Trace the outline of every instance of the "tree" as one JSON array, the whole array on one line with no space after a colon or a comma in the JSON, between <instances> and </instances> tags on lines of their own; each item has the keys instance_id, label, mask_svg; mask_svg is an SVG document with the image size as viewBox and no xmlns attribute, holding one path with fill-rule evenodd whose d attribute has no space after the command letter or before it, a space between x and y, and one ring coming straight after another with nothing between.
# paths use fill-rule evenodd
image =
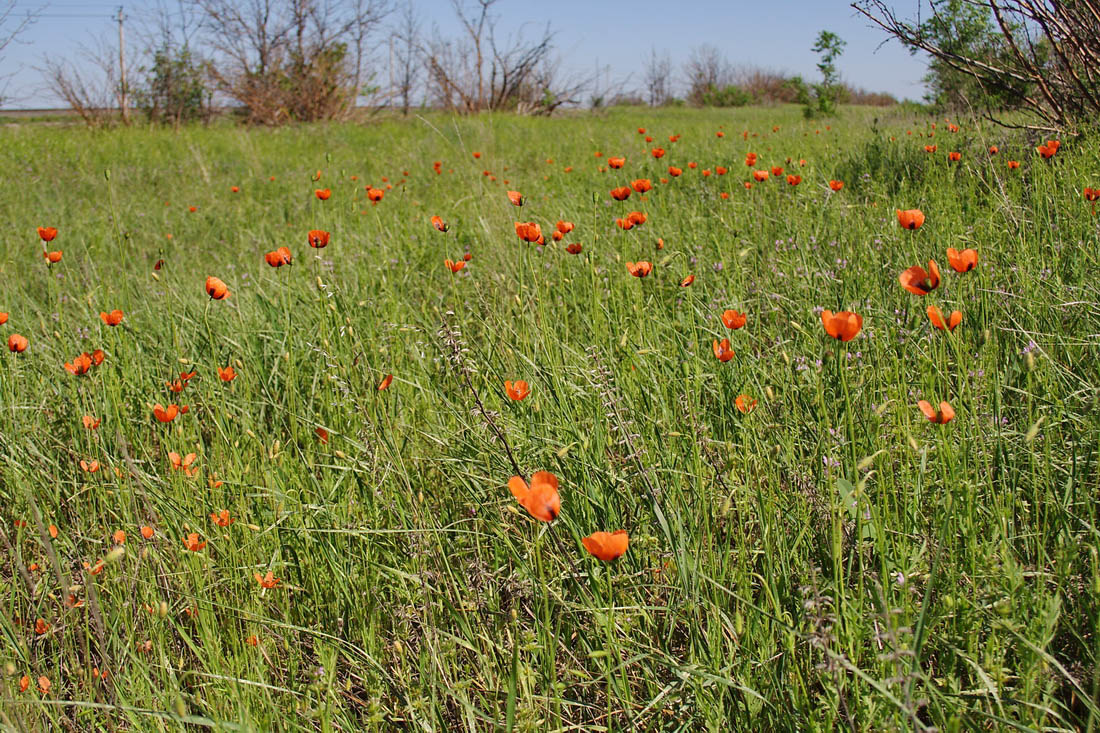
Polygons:
<instances>
[{"instance_id":1,"label":"tree","mask_svg":"<svg viewBox=\"0 0 1100 733\"><path fill-rule=\"evenodd\" d=\"M177 127L182 123L194 121L207 121L212 114L211 93L206 84L204 68L193 56L189 48L185 47L179 49L166 45L154 51L151 66L143 70L145 74L144 86L137 88L136 100L151 122L169 123Z\"/></svg>"},{"instance_id":2,"label":"tree","mask_svg":"<svg viewBox=\"0 0 1100 733\"><path fill-rule=\"evenodd\" d=\"M249 123L274 124L290 121L312 121L345 117L356 105L357 98L363 91L363 75L370 37L391 9L389 0L195 0L189 0L200 16L204 35L212 54L208 65L217 89L243 106Z\"/></svg>"},{"instance_id":3,"label":"tree","mask_svg":"<svg viewBox=\"0 0 1100 733\"><path fill-rule=\"evenodd\" d=\"M413 92L419 80L420 70L420 26L413 3L409 0L404 6L399 19L399 24L393 31L392 38L394 59L395 63L392 94L400 99L402 114L408 116Z\"/></svg>"},{"instance_id":4,"label":"tree","mask_svg":"<svg viewBox=\"0 0 1100 733\"><path fill-rule=\"evenodd\" d=\"M1028 110L1045 123L1047 130L1092 121L1100 114L1100 1L1057 2L1053 0L936 0L931 3L933 15L928 21L900 19L884 0L856 0L851 6L885 32L915 52L922 52L931 56L930 75L937 98L985 107L987 116L996 108L1016 107Z\"/></svg>"},{"instance_id":5,"label":"tree","mask_svg":"<svg viewBox=\"0 0 1100 733\"><path fill-rule=\"evenodd\" d=\"M28 11L21 13L17 12L16 0L7 0L7 2L0 2L0 54L13 42L33 23L36 17L35 13ZM0 104L3 104L6 100L2 93L0 93ZM8 76L0 77L0 81L6 81ZM3 60L2 54L0 60Z\"/></svg>"},{"instance_id":6,"label":"tree","mask_svg":"<svg viewBox=\"0 0 1100 733\"><path fill-rule=\"evenodd\" d=\"M718 48L708 44L693 48L691 55L685 65L685 73L688 83L688 98L693 104L702 105L707 94L731 85L732 81L732 68L726 58Z\"/></svg>"},{"instance_id":7,"label":"tree","mask_svg":"<svg viewBox=\"0 0 1100 733\"><path fill-rule=\"evenodd\" d=\"M818 69L822 76L822 81L811 86L811 91L804 103L804 113L806 117L828 116L835 113L843 89L835 62L843 52L846 44L837 34L822 29L811 50L819 55Z\"/></svg>"},{"instance_id":8,"label":"tree","mask_svg":"<svg viewBox=\"0 0 1100 733\"><path fill-rule=\"evenodd\" d=\"M672 98L672 64L667 50L660 57L652 47L644 71L644 82L648 100L650 106L660 106L665 104Z\"/></svg>"}]
</instances>

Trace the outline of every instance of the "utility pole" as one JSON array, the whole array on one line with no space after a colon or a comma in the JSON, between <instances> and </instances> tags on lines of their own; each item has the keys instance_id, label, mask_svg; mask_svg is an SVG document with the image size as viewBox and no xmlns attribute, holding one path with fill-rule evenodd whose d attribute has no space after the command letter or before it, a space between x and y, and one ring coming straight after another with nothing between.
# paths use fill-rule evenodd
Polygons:
<instances>
[{"instance_id":1,"label":"utility pole","mask_svg":"<svg viewBox=\"0 0 1100 733\"><path fill-rule=\"evenodd\" d=\"M123 24L124 20L123 7L119 6L117 14L119 55L119 70L120 76L119 101L121 116L123 124L129 124L130 121L129 114L127 94L128 90L127 84L124 49L124 28Z\"/></svg>"}]
</instances>

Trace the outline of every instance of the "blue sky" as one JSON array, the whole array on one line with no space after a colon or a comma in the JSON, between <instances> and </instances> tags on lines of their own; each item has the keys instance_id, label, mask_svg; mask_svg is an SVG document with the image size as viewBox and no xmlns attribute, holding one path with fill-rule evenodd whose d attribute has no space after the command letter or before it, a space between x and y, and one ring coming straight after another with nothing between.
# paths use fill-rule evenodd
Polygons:
<instances>
[{"instance_id":1,"label":"blue sky","mask_svg":"<svg viewBox=\"0 0 1100 733\"><path fill-rule=\"evenodd\" d=\"M925 63L893 42L883 44L884 34L872 28L851 9L847 0L636 0L553 0L544 3L527 0L501 0L497 6L501 30L514 31L526 26L533 35L549 22L556 32L556 43L566 69L586 74L609 67L612 83L640 88L644 62L651 48L668 52L677 67L697 45L710 44L720 48L732 63L758 65L816 78L815 56L810 49L818 32L824 28L838 34L849 43L838 65L847 82L875 91L887 91L900 98L920 99ZM40 10L41 18L14 44L5 50L0 67L10 107L52 106L57 103L45 88L38 70L46 54L76 59L80 45L94 46L98 38L113 39L117 27L113 18L120 4L88 0L15 0L18 10ZM434 23L445 36L458 32L449 0L412 0L427 29ZM122 2L126 14L135 20L155 6L153 0ZM136 37L136 24L127 32Z\"/></svg>"}]
</instances>

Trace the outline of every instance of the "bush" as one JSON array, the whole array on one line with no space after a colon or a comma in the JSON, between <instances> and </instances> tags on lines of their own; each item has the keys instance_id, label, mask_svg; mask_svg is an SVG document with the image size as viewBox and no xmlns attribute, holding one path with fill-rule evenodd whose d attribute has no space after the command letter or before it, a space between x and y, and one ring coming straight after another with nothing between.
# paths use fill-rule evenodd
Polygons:
<instances>
[{"instance_id":1,"label":"bush","mask_svg":"<svg viewBox=\"0 0 1100 733\"><path fill-rule=\"evenodd\" d=\"M211 94L206 84L202 66L192 55L188 48L178 49L166 46L154 52L152 67L142 70L145 74L144 87L137 90L135 96L137 105L152 122L178 125L185 122L208 120L211 114Z\"/></svg>"},{"instance_id":2,"label":"bush","mask_svg":"<svg viewBox=\"0 0 1100 733\"><path fill-rule=\"evenodd\" d=\"M735 85L727 85L720 87L709 85L700 96L701 102L704 106L713 107L738 107L750 104L754 101L753 96L746 91Z\"/></svg>"}]
</instances>

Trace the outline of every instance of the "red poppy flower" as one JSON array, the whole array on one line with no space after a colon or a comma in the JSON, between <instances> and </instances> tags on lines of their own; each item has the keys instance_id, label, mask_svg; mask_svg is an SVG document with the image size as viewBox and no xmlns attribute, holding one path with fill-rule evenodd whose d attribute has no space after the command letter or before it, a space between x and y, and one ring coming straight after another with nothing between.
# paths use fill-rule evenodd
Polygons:
<instances>
[{"instance_id":1,"label":"red poppy flower","mask_svg":"<svg viewBox=\"0 0 1100 733\"><path fill-rule=\"evenodd\" d=\"M923 224L925 220L925 216L922 211L918 209L904 210L897 209L896 214L900 227L911 230L919 229Z\"/></svg>"},{"instance_id":2,"label":"red poppy flower","mask_svg":"<svg viewBox=\"0 0 1100 733\"><path fill-rule=\"evenodd\" d=\"M377 203L382 200L385 192L381 189L375 188L371 186L367 186L366 188L368 199L373 203Z\"/></svg>"},{"instance_id":3,"label":"red poppy flower","mask_svg":"<svg viewBox=\"0 0 1100 733\"><path fill-rule=\"evenodd\" d=\"M62 251L50 251L48 252L43 252L43 257L47 260L48 264L55 264L61 261L63 255Z\"/></svg>"},{"instance_id":4,"label":"red poppy flower","mask_svg":"<svg viewBox=\"0 0 1100 733\"><path fill-rule=\"evenodd\" d=\"M330 243L330 232L322 230L309 230L307 237L309 245L314 248L324 248Z\"/></svg>"},{"instance_id":5,"label":"red poppy flower","mask_svg":"<svg viewBox=\"0 0 1100 733\"><path fill-rule=\"evenodd\" d=\"M196 457L196 453L190 453L182 457L177 453L173 451L168 454L171 466L173 470L182 470L187 477L192 477L197 473L197 469L192 467Z\"/></svg>"},{"instance_id":6,"label":"red poppy flower","mask_svg":"<svg viewBox=\"0 0 1100 733\"><path fill-rule=\"evenodd\" d=\"M625 231L631 230L634 226L633 222L628 219L624 218L616 218L615 222L617 226Z\"/></svg>"},{"instance_id":7,"label":"red poppy flower","mask_svg":"<svg viewBox=\"0 0 1100 733\"><path fill-rule=\"evenodd\" d=\"M821 315L822 322L828 335L843 342L847 342L853 339L861 331L863 320L861 315L848 311L843 311L835 313L829 310L824 310Z\"/></svg>"},{"instance_id":8,"label":"red poppy flower","mask_svg":"<svg viewBox=\"0 0 1100 733\"><path fill-rule=\"evenodd\" d=\"M739 312L735 310L726 310L721 315L721 319L726 328L733 330L739 329L745 326L747 321L747 314Z\"/></svg>"},{"instance_id":9,"label":"red poppy flower","mask_svg":"<svg viewBox=\"0 0 1100 733\"><path fill-rule=\"evenodd\" d=\"M481 153L476 151L472 153L472 154L475 159L479 159L481 157Z\"/></svg>"},{"instance_id":10,"label":"red poppy flower","mask_svg":"<svg viewBox=\"0 0 1100 733\"><path fill-rule=\"evenodd\" d=\"M610 192L612 198L619 201L623 201L630 197L631 193L631 187L623 186L612 189Z\"/></svg>"},{"instance_id":11,"label":"red poppy flower","mask_svg":"<svg viewBox=\"0 0 1100 733\"><path fill-rule=\"evenodd\" d=\"M951 162L957 162L961 160L961 153L952 151L954 152L949 152L948 157Z\"/></svg>"},{"instance_id":12,"label":"red poppy flower","mask_svg":"<svg viewBox=\"0 0 1100 733\"><path fill-rule=\"evenodd\" d=\"M265 261L272 267L279 267L291 263L292 257L290 250L284 246L276 250L265 254Z\"/></svg>"},{"instance_id":13,"label":"red poppy flower","mask_svg":"<svg viewBox=\"0 0 1100 733\"><path fill-rule=\"evenodd\" d=\"M735 399L735 405L738 410L744 414L751 412L757 404L758 400L750 398L745 394L740 394Z\"/></svg>"},{"instance_id":14,"label":"red poppy flower","mask_svg":"<svg viewBox=\"0 0 1100 733\"><path fill-rule=\"evenodd\" d=\"M784 172L784 168L777 166L771 167L771 175L777 177L781 176Z\"/></svg>"},{"instance_id":15,"label":"red poppy flower","mask_svg":"<svg viewBox=\"0 0 1100 733\"><path fill-rule=\"evenodd\" d=\"M689 287L694 283L695 279L695 274L690 274L684 278L680 283L680 287Z\"/></svg>"},{"instance_id":16,"label":"red poppy flower","mask_svg":"<svg viewBox=\"0 0 1100 733\"><path fill-rule=\"evenodd\" d=\"M626 161L626 157L608 157L608 166L613 169L620 169L624 167Z\"/></svg>"},{"instance_id":17,"label":"red poppy flower","mask_svg":"<svg viewBox=\"0 0 1100 733\"><path fill-rule=\"evenodd\" d=\"M668 169L668 173L673 177L678 177L682 175L682 169L671 165Z\"/></svg>"},{"instance_id":18,"label":"red poppy flower","mask_svg":"<svg viewBox=\"0 0 1100 733\"><path fill-rule=\"evenodd\" d=\"M210 297L215 300L223 300L231 295L225 283L217 277L209 276L205 282L205 290Z\"/></svg>"},{"instance_id":19,"label":"red poppy flower","mask_svg":"<svg viewBox=\"0 0 1100 733\"><path fill-rule=\"evenodd\" d=\"M631 186L633 190L639 193L644 193L652 190L652 182L648 179L637 179L631 182Z\"/></svg>"},{"instance_id":20,"label":"red poppy flower","mask_svg":"<svg viewBox=\"0 0 1100 733\"><path fill-rule=\"evenodd\" d=\"M956 413L949 403L945 401L941 401L938 411L927 401L921 399L918 403L918 407L928 420L937 424L945 424L953 419Z\"/></svg>"},{"instance_id":21,"label":"red poppy flower","mask_svg":"<svg viewBox=\"0 0 1100 733\"><path fill-rule=\"evenodd\" d=\"M446 233L449 229L449 226L445 223L441 217L437 215L431 217L431 223L438 231Z\"/></svg>"},{"instance_id":22,"label":"red poppy flower","mask_svg":"<svg viewBox=\"0 0 1100 733\"><path fill-rule=\"evenodd\" d=\"M1060 141L1054 140L1048 140L1045 144L1040 145L1036 148L1043 159L1050 159L1056 154L1060 146Z\"/></svg>"},{"instance_id":23,"label":"red poppy flower","mask_svg":"<svg viewBox=\"0 0 1100 733\"><path fill-rule=\"evenodd\" d=\"M455 262L449 259L444 260L445 267L447 267L453 274L458 272L464 268L466 264L466 261L462 260Z\"/></svg>"},{"instance_id":24,"label":"red poppy flower","mask_svg":"<svg viewBox=\"0 0 1100 733\"><path fill-rule=\"evenodd\" d=\"M72 363L66 362L64 365L65 369L74 375L79 376L86 374L90 370L93 365L93 361L91 355L85 352L74 359Z\"/></svg>"},{"instance_id":25,"label":"red poppy flower","mask_svg":"<svg viewBox=\"0 0 1100 733\"><path fill-rule=\"evenodd\" d=\"M530 485L519 476L513 476L508 482L508 487L515 498L534 518L546 522L551 522L559 515L561 502L558 490L558 480L554 475L546 471L540 471L533 474Z\"/></svg>"},{"instance_id":26,"label":"red poppy flower","mask_svg":"<svg viewBox=\"0 0 1100 733\"><path fill-rule=\"evenodd\" d=\"M170 404L167 408L163 407L160 403L156 403L153 409L154 416L159 422L166 423L173 421L178 415L180 411L178 405L174 404Z\"/></svg>"},{"instance_id":27,"label":"red poppy flower","mask_svg":"<svg viewBox=\"0 0 1100 733\"><path fill-rule=\"evenodd\" d=\"M508 191L507 196L512 204L518 207L524 205L525 199L521 193L517 191Z\"/></svg>"},{"instance_id":28,"label":"red poppy flower","mask_svg":"<svg viewBox=\"0 0 1100 733\"><path fill-rule=\"evenodd\" d=\"M193 552L197 552L203 549L207 544L205 540L201 540L199 533L190 533L182 540L186 550Z\"/></svg>"},{"instance_id":29,"label":"red poppy flower","mask_svg":"<svg viewBox=\"0 0 1100 733\"><path fill-rule=\"evenodd\" d=\"M757 154L751 152L746 155L745 160L745 165L750 168L756 165L758 158Z\"/></svg>"},{"instance_id":30,"label":"red poppy flower","mask_svg":"<svg viewBox=\"0 0 1100 733\"><path fill-rule=\"evenodd\" d=\"M768 171L764 170L753 170L753 177L755 181L760 182L766 181L769 177Z\"/></svg>"},{"instance_id":31,"label":"red poppy flower","mask_svg":"<svg viewBox=\"0 0 1100 733\"><path fill-rule=\"evenodd\" d=\"M721 176L728 174L728 169L723 166L715 166L715 174Z\"/></svg>"},{"instance_id":32,"label":"red poppy flower","mask_svg":"<svg viewBox=\"0 0 1100 733\"><path fill-rule=\"evenodd\" d=\"M377 387L377 391L383 391L387 389L391 384L393 380L393 374L386 374Z\"/></svg>"},{"instance_id":33,"label":"red poppy flower","mask_svg":"<svg viewBox=\"0 0 1100 733\"><path fill-rule=\"evenodd\" d=\"M953 311L946 320L941 310L933 305L929 305L926 311L932 325L939 330L945 330L952 331L961 323L962 315L960 311Z\"/></svg>"},{"instance_id":34,"label":"red poppy flower","mask_svg":"<svg viewBox=\"0 0 1100 733\"><path fill-rule=\"evenodd\" d=\"M791 186L796 186L800 184L802 180L802 177L798 175L788 175L786 178L787 183Z\"/></svg>"},{"instance_id":35,"label":"red poppy flower","mask_svg":"<svg viewBox=\"0 0 1100 733\"><path fill-rule=\"evenodd\" d=\"M691 160L688 164L688 168L694 171L697 167L697 163Z\"/></svg>"},{"instance_id":36,"label":"red poppy flower","mask_svg":"<svg viewBox=\"0 0 1100 733\"><path fill-rule=\"evenodd\" d=\"M9 350L14 353L21 353L25 351L28 346L28 339L20 334L14 333L8 337L7 343Z\"/></svg>"},{"instance_id":37,"label":"red poppy flower","mask_svg":"<svg viewBox=\"0 0 1100 733\"><path fill-rule=\"evenodd\" d=\"M238 375L232 365L226 365L228 366L218 368L219 379L224 382L232 382Z\"/></svg>"},{"instance_id":38,"label":"red poppy flower","mask_svg":"<svg viewBox=\"0 0 1100 733\"><path fill-rule=\"evenodd\" d=\"M924 149L926 153L935 153L939 147L937 145L924 145Z\"/></svg>"},{"instance_id":39,"label":"red poppy flower","mask_svg":"<svg viewBox=\"0 0 1100 733\"><path fill-rule=\"evenodd\" d=\"M9 314L6 312L0 312L0 325L6 324L9 319Z\"/></svg>"},{"instance_id":40,"label":"red poppy flower","mask_svg":"<svg viewBox=\"0 0 1100 733\"><path fill-rule=\"evenodd\" d=\"M966 249L959 251L953 248L947 248L946 252L949 264L957 273L965 273L975 268L978 262L978 254L976 250L972 249Z\"/></svg>"},{"instance_id":41,"label":"red poppy flower","mask_svg":"<svg viewBox=\"0 0 1100 733\"><path fill-rule=\"evenodd\" d=\"M644 213L636 211L631 211L627 217L628 221L634 226L640 226L646 223L648 217Z\"/></svg>"},{"instance_id":42,"label":"red poppy flower","mask_svg":"<svg viewBox=\"0 0 1100 733\"><path fill-rule=\"evenodd\" d=\"M713 341L712 348L715 357L721 362L727 362L733 358L735 354L731 347L730 342L728 338L724 338L721 342L716 339Z\"/></svg>"},{"instance_id":43,"label":"red poppy flower","mask_svg":"<svg viewBox=\"0 0 1100 733\"><path fill-rule=\"evenodd\" d=\"M504 384L506 393L511 400L516 401L520 401L524 399L529 395L530 391L528 383L522 380L514 382L507 380Z\"/></svg>"},{"instance_id":44,"label":"red poppy flower","mask_svg":"<svg viewBox=\"0 0 1100 733\"><path fill-rule=\"evenodd\" d=\"M525 242L538 242L542 237L541 228L536 222L515 222L515 231L518 237Z\"/></svg>"},{"instance_id":45,"label":"red poppy flower","mask_svg":"<svg viewBox=\"0 0 1100 733\"><path fill-rule=\"evenodd\" d=\"M38 227L37 230L39 236L43 242L51 242L56 237L58 230L54 227Z\"/></svg>"},{"instance_id":46,"label":"red poppy flower","mask_svg":"<svg viewBox=\"0 0 1100 733\"><path fill-rule=\"evenodd\" d=\"M329 433L326 429L322 427L318 427L314 431L319 443L323 444L327 444L329 441Z\"/></svg>"},{"instance_id":47,"label":"red poppy flower","mask_svg":"<svg viewBox=\"0 0 1100 733\"><path fill-rule=\"evenodd\" d=\"M1007 167L1012 170L1018 169L1020 166L1020 162L1013 160L1008 160L1007 163Z\"/></svg>"},{"instance_id":48,"label":"red poppy flower","mask_svg":"<svg viewBox=\"0 0 1100 733\"><path fill-rule=\"evenodd\" d=\"M85 429L93 430L98 428L101 423L101 420L90 415L84 415L82 418L82 424Z\"/></svg>"},{"instance_id":49,"label":"red poppy flower","mask_svg":"<svg viewBox=\"0 0 1100 733\"><path fill-rule=\"evenodd\" d=\"M583 246L578 243L572 243L567 245L565 249L570 254L579 254L583 250Z\"/></svg>"},{"instance_id":50,"label":"red poppy flower","mask_svg":"<svg viewBox=\"0 0 1100 733\"><path fill-rule=\"evenodd\" d=\"M1083 196L1086 201L1091 202L1095 202L1100 200L1100 189L1093 189L1086 186L1083 190Z\"/></svg>"},{"instance_id":51,"label":"red poppy flower","mask_svg":"<svg viewBox=\"0 0 1100 733\"><path fill-rule=\"evenodd\" d=\"M574 223L561 220L556 222L556 230L563 234L567 234L573 231L575 227Z\"/></svg>"},{"instance_id":52,"label":"red poppy flower","mask_svg":"<svg viewBox=\"0 0 1100 733\"><path fill-rule=\"evenodd\" d=\"M922 267L915 265L902 272L899 276L899 282L905 289L914 294L923 296L937 288L940 283L940 273L934 260L929 260L927 272Z\"/></svg>"},{"instance_id":53,"label":"red poppy flower","mask_svg":"<svg viewBox=\"0 0 1100 733\"><path fill-rule=\"evenodd\" d=\"M664 156L666 151L662 148L658 147L652 149L651 153L654 159L659 159Z\"/></svg>"},{"instance_id":54,"label":"red poppy flower","mask_svg":"<svg viewBox=\"0 0 1100 733\"><path fill-rule=\"evenodd\" d=\"M646 261L632 262L629 261L625 263L628 270L633 277L644 278L650 274L653 266L651 262Z\"/></svg>"},{"instance_id":55,"label":"red poppy flower","mask_svg":"<svg viewBox=\"0 0 1100 733\"><path fill-rule=\"evenodd\" d=\"M124 318L124 312L118 309L116 309L110 312L101 312L100 315L101 320L108 326L116 326L120 324Z\"/></svg>"},{"instance_id":56,"label":"red poppy flower","mask_svg":"<svg viewBox=\"0 0 1100 733\"><path fill-rule=\"evenodd\" d=\"M325 189L316 189L315 194L316 198L323 201L328 200L331 196L331 190L327 188Z\"/></svg>"},{"instance_id":57,"label":"red poppy flower","mask_svg":"<svg viewBox=\"0 0 1100 733\"><path fill-rule=\"evenodd\" d=\"M595 532L581 540L584 547L592 556L604 562L610 562L622 556L628 550L629 538L626 530L619 530L612 533L601 531Z\"/></svg>"}]
</instances>

